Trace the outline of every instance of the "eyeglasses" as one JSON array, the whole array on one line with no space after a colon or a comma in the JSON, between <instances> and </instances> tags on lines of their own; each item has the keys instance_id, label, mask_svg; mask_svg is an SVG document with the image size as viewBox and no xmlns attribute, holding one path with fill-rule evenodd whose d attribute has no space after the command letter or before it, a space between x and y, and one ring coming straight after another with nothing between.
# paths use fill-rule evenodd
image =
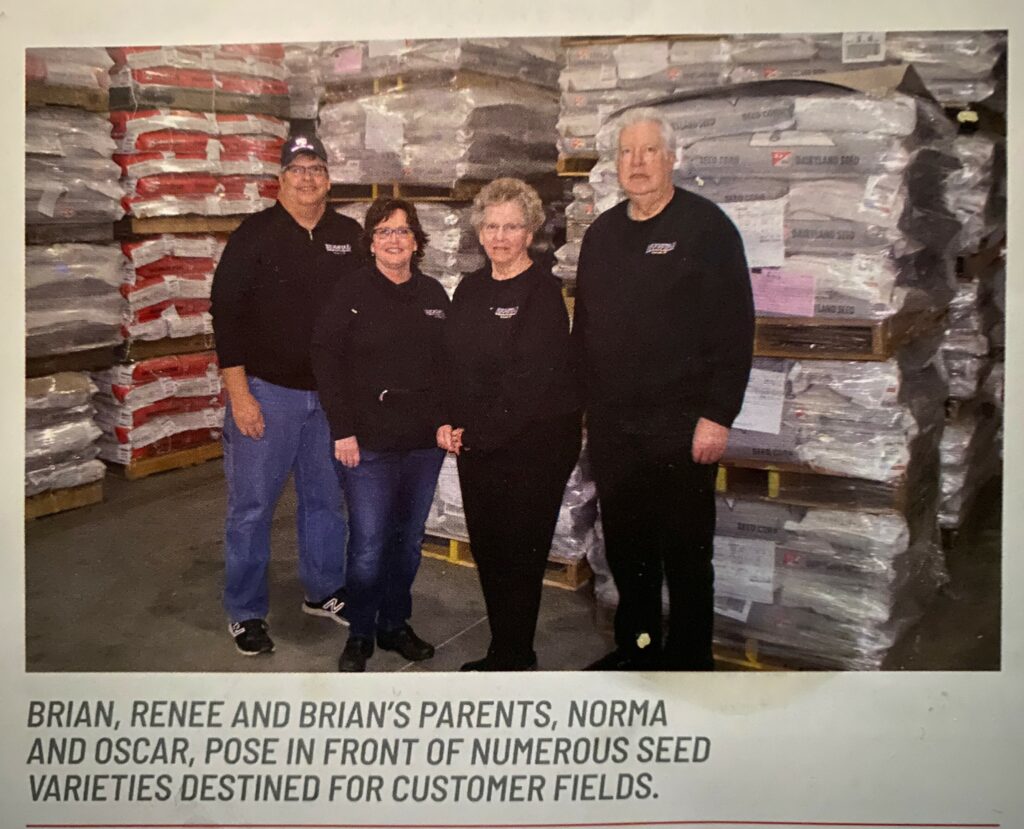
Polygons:
<instances>
[{"instance_id":1,"label":"eyeglasses","mask_svg":"<svg viewBox=\"0 0 1024 829\"><path fill-rule=\"evenodd\" d=\"M376 238L385 239L393 236L400 239L407 238L413 234L412 228L407 227L379 227L374 229L373 234Z\"/></svg>"},{"instance_id":2,"label":"eyeglasses","mask_svg":"<svg viewBox=\"0 0 1024 829\"><path fill-rule=\"evenodd\" d=\"M507 235L510 235L521 231L526 228L526 224L516 223L508 223L504 224L486 223L481 226L481 230L484 234L491 235L496 235L500 231Z\"/></svg>"},{"instance_id":3,"label":"eyeglasses","mask_svg":"<svg viewBox=\"0 0 1024 829\"><path fill-rule=\"evenodd\" d=\"M328 168L324 165L296 165L292 164L284 168L284 172L295 178L306 177L310 177L316 179L322 179L328 177Z\"/></svg>"}]
</instances>

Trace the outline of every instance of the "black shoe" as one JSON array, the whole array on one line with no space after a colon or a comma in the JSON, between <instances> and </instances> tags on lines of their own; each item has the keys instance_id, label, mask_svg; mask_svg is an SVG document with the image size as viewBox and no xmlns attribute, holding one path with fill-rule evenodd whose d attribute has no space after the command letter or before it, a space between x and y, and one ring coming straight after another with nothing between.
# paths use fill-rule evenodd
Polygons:
<instances>
[{"instance_id":1,"label":"black shoe","mask_svg":"<svg viewBox=\"0 0 1024 829\"><path fill-rule=\"evenodd\" d=\"M340 589L320 602L311 602L307 600L303 601L302 611L306 614L325 617L345 627L350 626L344 612L346 604L344 587Z\"/></svg>"},{"instance_id":2,"label":"black shoe","mask_svg":"<svg viewBox=\"0 0 1024 829\"><path fill-rule=\"evenodd\" d=\"M244 655L251 656L273 652L275 645L267 633L267 623L262 619L254 618L238 623L229 623L229 630L234 640L237 650Z\"/></svg>"},{"instance_id":3,"label":"black shoe","mask_svg":"<svg viewBox=\"0 0 1024 829\"><path fill-rule=\"evenodd\" d=\"M362 637L350 636L339 658L338 667L339 672L365 672L367 659L374 653L374 645L372 639Z\"/></svg>"},{"instance_id":4,"label":"black shoe","mask_svg":"<svg viewBox=\"0 0 1024 829\"><path fill-rule=\"evenodd\" d=\"M631 671L658 670L658 665L657 655L653 654L649 656L643 655L639 652L629 652L617 649L587 666L584 670L591 671Z\"/></svg>"},{"instance_id":5,"label":"black shoe","mask_svg":"<svg viewBox=\"0 0 1024 829\"><path fill-rule=\"evenodd\" d=\"M537 669L537 659L535 654L528 660L515 661L497 659L494 654L489 653L483 658L465 663L460 667L460 672L497 671L533 671Z\"/></svg>"},{"instance_id":6,"label":"black shoe","mask_svg":"<svg viewBox=\"0 0 1024 829\"><path fill-rule=\"evenodd\" d=\"M397 630L393 631L378 631L376 639L378 645L382 650L395 651L409 661L421 661L429 659L434 655L435 651L434 647L417 636L409 624L407 624Z\"/></svg>"}]
</instances>

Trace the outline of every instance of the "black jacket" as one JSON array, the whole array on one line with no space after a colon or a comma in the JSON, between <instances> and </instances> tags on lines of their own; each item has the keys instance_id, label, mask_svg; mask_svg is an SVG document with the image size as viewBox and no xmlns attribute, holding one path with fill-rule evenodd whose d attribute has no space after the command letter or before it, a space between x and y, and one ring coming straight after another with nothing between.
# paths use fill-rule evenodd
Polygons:
<instances>
[{"instance_id":1,"label":"black jacket","mask_svg":"<svg viewBox=\"0 0 1024 829\"><path fill-rule=\"evenodd\" d=\"M313 338L312 357L321 402L328 416L333 440L355 435L361 446L378 451L424 448L436 445L436 429L445 422L443 347L444 327L451 302L440 283L414 268L411 280L397 286L370 264L338 284L319 317Z\"/></svg>"},{"instance_id":2,"label":"black jacket","mask_svg":"<svg viewBox=\"0 0 1024 829\"><path fill-rule=\"evenodd\" d=\"M536 421L573 411L578 408L570 362L569 321L558 280L545 268L535 263L526 271L508 280L493 280L490 265L465 277L456 288L446 338L450 395L449 413L452 426L465 428L462 445L471 451L486 451L500 446Z\"/></svg>"},{"instance_id":3,"label":"black jacket","mask_svg":"<svg viewBox=\"0 0 1024 829\"><path fill-rule=\"evenodd\" d=\"M221 368L244 366L246 373L287 388L316 389L309 353L314 322L336 283L363 263L359 246L360 228L356 221L327 210L312 232L304 229L279 203L246 219L229 239L216 270L212 287L212 313L218 358Z\"/></svg>"}]
</instances>

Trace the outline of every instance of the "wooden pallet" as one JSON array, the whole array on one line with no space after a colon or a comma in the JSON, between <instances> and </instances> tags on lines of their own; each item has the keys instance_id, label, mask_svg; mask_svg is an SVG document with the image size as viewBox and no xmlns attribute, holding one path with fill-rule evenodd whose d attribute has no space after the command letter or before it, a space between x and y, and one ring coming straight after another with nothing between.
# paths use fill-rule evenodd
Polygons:
<instances>
[{"instance_id":1,"label":"wooden pallet","mask_svg":"<svg viewBox=\"0 0 1024 829\"><path fill-rule=\"evenodd\" d=\"M714 646L713 654L716 665L716 670L770 672L800 670L771 660L763 661L758 652L758 642L753 639L747 639L742 650L737 648L731 648L721 645Z\"/></svg>"},{"instance_id":2,"label":"wooden pallet","mask_svg":"<svg viewBox=\"0 0 1024 829\"><path fill-rule=\"evenodd\" d=\"M114 241L114 231L112 222L97 224L82 224L66 223L44 224L25 224L25 243L31 245L47 245L82 242L87 243L108 243Z\"/></svg>"},{"instance_id":3,"label":"wooden pallet","mask_svg":"<svg viewBox=\"0 0 1024 829\"><path fill-rule=\"evenodd\" d=\"M150 108L168 108L207 112L243 114L265 114L287 119L290 112L290 99L286 96L262 95L248 95L210 90L169 87L137 86L129 87L114 87L110 89L109 109L115 111L133 111Z\"/></svg>"},{"instance_id":4,"label":"wooden pallet","mask_svg":"<svg viewBox=\"0 0 1024 829\"><path fill-rule=\"evenodd\" d=\"M173 355L195 353L214 349L214 338L212 334L200 334L188 337L176 338L167 338L153 341L133 340L126 341L118 350L118 356L121 361L130 362Z\"/></svg>"},{"instance_id":5,"label":"wooden pallet","mask_svg":"<svg viewBox=\"0 0 1024 829\"><path fill-rule=\"evenodd\" d=\"M801 359L884 361L894 356L898 349L922 332L933 331L940 325L944 311L927 310L897 314L884 320L842 319L803 317L758 317L756 321L754 352L756 356Z\"/></svg>"},{"instance_id":6,"label":"wooden pallet","mask_svg":"<svg viewBox=\"0 0 1024 829\"><path fill-rule=\"evenodd\" d=\"M557 161L556 170L558 175L564 177L587 177L590 171L598 160L598 155L586 154L569 156L561 155Z\"/></svg>"},{"instance_id":7,"label":"wooden pallet","mask_svg":"<svg viewBox=\"0 0 1024 829\"><path fill-rule=\"evenodd\" d=\"M588 562L584 559L571 560L551 555L546 564L543 584L550 586L575 591L585 586L590 580L593 574ZM472 556L469 543L461 540L427 536L422 549L425 556L461 566L476 567Z\"/></svg>"},{"instance_id":8,"label":"wooden pallet","mask_svg":"<svg viewBox=\"0 0 1024 829\"><path fill-rule=\"evenodd\" d=\"M103 481L101 480L75 487L53 490L25 498L25 519L34 519L102 502L103 498Z\"/></svg>"},{"instance_id":9,"label":"wooden pallet","mask_svg":"<svg viewBox=\"0 0 1024 829\"><path fill-rule=\"evenodd\" d=\"M96 112L107 112L110 108L110 98L107 90L96 88L77 87L52 85L37 81L29 81L26 85L26 106L39 106L54 105L74 107Z\"/></svg>"},{"instance_id":10,"label":"wooden pallet","mask_svg":"<svg viewBox=\"0 0 1024 829\"><path fill-rule=\"evenodd\" d=\"M195 466L223 456L223 449L220 441L152 457L131 461L127 466L108 462L108 469L131 481L168 471Z\"/></svg>"},{"instance_id":11,"label":"wooden pallet","mask_svg":"<svg viewBox=\"0 0 1024 829\"><path fill-rule=\"evenodd\" d=\"M93 371L108 368L117 362L117 349L114 345L98 348L56 355L37 357L30 357L26 359L26 377L38 377L65 371Z\"/></svg>"},{"instance_id":12,"label":"wooden pallet","mask_svg":"<svg viewBox=\"0 0 1024 829\"><path fill-rule=\"evenodd\" d=\"M210 216L184 215L180 216L150 217L148 218L126 217L113 225L114 234L117 239L127 239L134 236L170 233L232 233L247 216Z\"/></svg>"},{"instance_id":13,"label":"wooden pallet","mask_svg":"<svg viewBox=\"0 0 1024 829\"><path fill-rule=\"evenodd\" d=\"M911 497L904 483L892 485L860 479L823 474L795 464L732 460L720 463L716 483L716 493L729 496L772 500L799 506L826 508L860 508L870 510L905 510Z\"/></svg>"}]
</instances>

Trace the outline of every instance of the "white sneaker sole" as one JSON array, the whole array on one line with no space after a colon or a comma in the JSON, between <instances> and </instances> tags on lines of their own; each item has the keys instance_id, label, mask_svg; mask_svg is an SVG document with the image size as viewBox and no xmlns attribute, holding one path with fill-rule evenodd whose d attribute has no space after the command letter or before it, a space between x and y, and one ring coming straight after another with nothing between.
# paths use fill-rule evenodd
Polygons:
<instances>
[{"instance_id":1,"label":"white sneaker sole","mask_svg":"<svg viewBox=\"0 0 1024 829\"><path fill-rule=\"evenodd\" d=\"M336 623L346 628L350 626L350 622L336 613L313 607L303 603L302 607L302 611L308 615L331 619Z\"/></svg>"},{"instance_id":2,"label":"white sneaker sole","mask_svg":"<svg viewBox=\"0 0 1024 829\"><path fill-rule=\"evenodd\" d=\"M249 651L243 650L236 642L236 650L241 654L248 657L273 654L274 650L272 646L269 650L253 651Z\"/></svg>"}]
</instances>

